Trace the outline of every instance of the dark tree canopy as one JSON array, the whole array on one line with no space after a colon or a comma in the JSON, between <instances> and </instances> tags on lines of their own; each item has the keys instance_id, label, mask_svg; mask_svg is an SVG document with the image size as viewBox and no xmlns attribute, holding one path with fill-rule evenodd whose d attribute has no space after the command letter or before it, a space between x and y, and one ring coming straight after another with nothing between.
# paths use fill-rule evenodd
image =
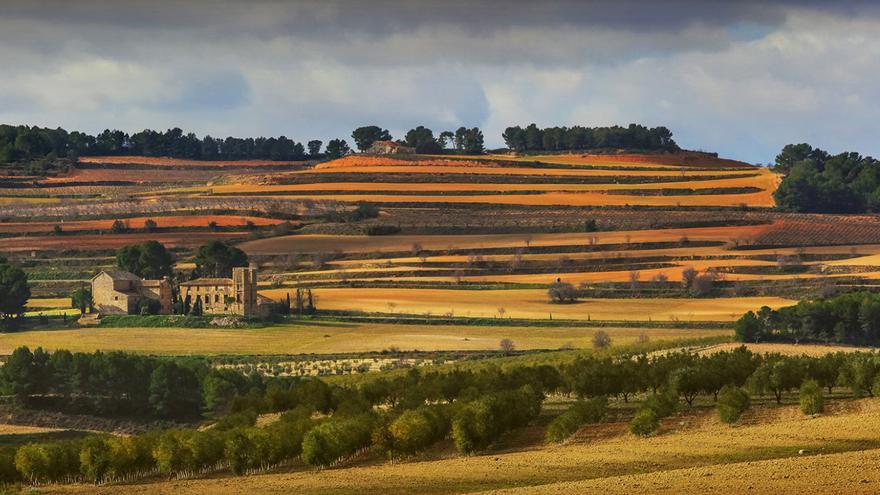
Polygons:
<instances>
[{"instance_id":1,"label":"dark tree canopy","mask_svg":"<svg viewBox=\"0 0 880 495\"><path fill-rule=\"evenodd\" d=\"M339 139L331 139L327 144L326 149L326 153L327 157L333 159L338 158L344 156L349 153L350 149L348 145L345 140Z\"/></svg>"},{"instance_id":2,"label":"dark tree canopy","mask_svg":"<svg viewBox=\"0 0 880 495\"><path fill-rule=\"evenodd\" d=\"M880 341L880 295L866 292L853 292L832 298L809 301L802 301L796 305L774 310L768 307L762 307L757 313L749 311L735 323L735 333L737 340L744 342L772 341L777 342L795 342L806 341L877 345Z\"/></svg>"},{"instance_id":3,"label":"dark tree canopy","mask_svg":"<svg viewBox=\"0 0 880 495\"><path fill-rule=\"evenodd\" d=\"M310 140L307 144L308 152L310 157L316 157L320 154L323 143L321 140Z\"/></svg>"},{"instance_id":4,"label":"dark tree canopy","mask_svg":"<svg viewBox=\"0 0 880 495\"><path fill-rule=\"evenodd\" d=\"M854 152L845 152L833 156L822 150L803 143L795 145L786 145L776 159L775 171L786 174L774 194L778 208L786 211L807 212L845 213L880 212L880 162L870 157L864 157Z\"/></svg>"},{"instance_id":5,"label":"dark tree canopy","mask_svg":"<svg viewBox=\"0 0 880 495\"><path fill-rule=\"evenodd\" d=\"M242 250L220 241L212 241L198 248L195 257L196 271L199 276L206 277L231 277L233 267L244 267L248 266L248 257Z\"/></svg>"},{"instance_id":6,"label":"dark tree canopy","mask_svg":"<svg viewBox=\"0 0 880 495\"><path fill-rule=\"evenodd\" d=\"M93 308L93 298L91 288L92 287L84 286L74 290L71 294L71 303L72 307L79 310L83 314L90 312Z\"/></svg>"},{"instance_id":7,"label":"dark tree canopy","mask_svg":"<svg viewBox=\"0 0 880 495\"><path fill-rule=\"evenodd\" d=\"M370 148L375 141L382 141L391 140L392 138L388 130L379 127L374 125L359 127L352 132L352 137L358 150L362 152Z\"/></svg>"},{"instance_id":8,"label":"dark tree canopy","mask_svg":"<svg viewBox=\"0 0 880 495\"><path fill-rule=\"evenodd\" d=\"M30 292L27 275L24 271L10 264L4 257L0 256L0 317L6 319L23 313L28 299L30 298Z\"/></svg>"},{"instance_id":9,"label":"dark tree canopy","mask_svg":"<svg viewBox=\"0 0 880 495\"><path fill-rule=\"evenodd\" d=\"M454 145L456 149L469 154L478 154L483 152L484 148L484 138L480 129L476 127L470 129L463 127L459 127L454 134Z\"/></svg>"},{"instance_id":10,"label":"dark tree canopy","mask_svg":"<svg viewBox=\"0 0 880 495\"><path fill-rule=\"evenodd\" d=\"M517 152L530 151L554 151L604 149L622 149L674 151L679 149L672 137L672 132L666 127L649 128L636 124L631 124L627 127L614 126L593 128L581 126L539 128L533 123L524 128L519 126L507 127L502 136L508 148Z\"/></svg>"},{"instance_id":11,"label":"dark tree canopy","mask_svg":"<svg viewBox=\"0 0 880 495\"><path fill-rule=\"evenodd\" d=\"M118 249L116 253L116 264L121 269L133 273L143 278L152 279L158 279L172 274L173 257L160 242L150 240L141 244L124 246Z\"/></svg>"},{"instance_id":12,"label":"dark tree canopy","mask_svg":"<svg viewBox=\"0 0 880 495\"><path fill-rule=\"evenodd\" d=\"M434 136L433 131L423 126L419 126L408 131L405 137L405 143L409 146L415 148L416 153L435 153L441 150L441 146L439 142Z\"/></svg>"}]
</instances>

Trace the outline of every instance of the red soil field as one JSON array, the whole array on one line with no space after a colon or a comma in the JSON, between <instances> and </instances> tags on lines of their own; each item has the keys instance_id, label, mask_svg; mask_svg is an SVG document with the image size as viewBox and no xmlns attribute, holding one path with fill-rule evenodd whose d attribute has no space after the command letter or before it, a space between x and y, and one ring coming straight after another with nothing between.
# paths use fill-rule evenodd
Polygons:
<instances>
[{"instance_id":1,"label":"red soil field","mask_svg":"<svg viewBox=\"0 0 880 495\"><path fill-rule=\"evenodd\" d=\"M146 219L153 219L159 228L188 227L207 227L210 221L214 221L220 227L235 226L244 226L249 221L258 226L273 225L284 222L280 220L246 216L222 215L211 216L199 215L182 215L180 216L164 216L124 218L120 219L131 228L142 228ZM59 224L65 232L85 230L109 230L113 223L114 219L104 219L102 220L68 221L64 222L20 222L0 223L0 233L31 232L52 232L55 226Z\"/></svg>"},{"instance_id":2,"label":"red soil field","mask_svg":"<svg viewBox=\"0 0 880 495\"><path fill-rule=\"evenodd\" d=\"M344 167L367 166L410 166L414 165L421 166L450 166L465 167L469 166L492 167L492 163L469 160L433 158L429 159L402 159L378 156L358 155L352 155L316 165L315 169L337 168Z\"/></svg>"},{"instance_id":3,"label":"red soil field","mask_svg":"<svg viewBox=\"0 0 880 495\"><path fill-rule=\"evenodd\" d=\"M73 182L91 182L122 181L152 183L197 182L204 182L223 173L222 171L197 169L186 170L157 168L153 169L79 169L73 168L70 172L44 181L43 183L62 186L66 183Z\"/></svg>"},{"instance_id":4,"label":"red soil field","mask_svg":"<svg viewBox=\"0 0 880 495\"><path fill-rule=\"evenodd\" d=\"M211 161L179 159L163 157L123 156L97 156L93 157L80 157L79 161L85 163L128 164L138 164L158 166L171 166L169 167L190 165L201 166L215 166L233 167L256 166L264 166L290 164L302 164L307 162L287 161L255 160Z\"/></svg>"},{"instance_id":5,"label":"red soil field","mask_svg":"<svg viewBox=\"0 0 880 495\"><path fill-rule=\"evenodd\" d=\"M0 251L14 252L27 251L49 251L73 249L83 250L96 249L116 249L124 245L141 243L150 240L155 240L163 244L167 247L195 247L213 240L235 241L246 237L248 233L238 232L188 232L178 233L101 234L79 235L49 236L40 236L0 238Z\"/></svg>"}]
</instances>

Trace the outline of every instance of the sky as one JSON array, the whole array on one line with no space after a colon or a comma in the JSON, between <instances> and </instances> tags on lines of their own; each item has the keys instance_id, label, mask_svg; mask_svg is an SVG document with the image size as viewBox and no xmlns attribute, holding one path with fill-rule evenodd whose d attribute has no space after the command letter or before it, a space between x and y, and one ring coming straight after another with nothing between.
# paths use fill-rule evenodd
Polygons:
<instances>
[{"instance_id":1,"label":"sky","mask_svg":"<svg viewBox=\"0 0 880 495\"><path fill-rule=\"evenodd\" d=\"M756 163L768 163L787 142L807 142L833 152L849 150L880 157L877 110L880 100L880 6L871 2L673 0L667 1L481 0L332 0L310 1L252 0L2 0L0 15L0 122L95 132L110 128L133 131L179 127L204 136L286 136L296 140L347 138L356 126L376 124L399 138L417 124L440 130L480 126L490 147L502 146L501 132L509 125L663 125L670 128L680 146Z\"/></svg>"}]
</instances>

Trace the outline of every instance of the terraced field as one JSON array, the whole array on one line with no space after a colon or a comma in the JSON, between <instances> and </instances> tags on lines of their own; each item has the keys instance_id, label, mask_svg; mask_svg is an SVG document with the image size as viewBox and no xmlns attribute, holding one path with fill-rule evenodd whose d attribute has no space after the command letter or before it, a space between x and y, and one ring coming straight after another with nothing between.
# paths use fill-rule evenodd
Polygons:
<instances>
[{"instance_id":1,"label":"terraced field","mask_svg":"<svg viewBox=\"0 0 880 495\"><path fill-rule=\"evenodd\" d=\"M471 204L597 206L736 206L769 207L774 205L771 194L779 179L769 171L741 163L707 158L708 168L691 165L673 165L638 161L650 159L636 156L629 160L616 161L611 157L557 155L548 157L530 157L530 161L510 160L498 156L451 159L438 157L414 160L354 156L319 165L313 169L266 177L264 183L241 185L229 184L195 192L214 194L238 194L317 199L329 196L338 201L370 201L382 203L460 203ZM511 183L508 176L594 179L591 184L551 183ZM444 183L428 183L415 178L419 176L446 176ZM408 182L374 181L375 176L391 174ZM479 184L468 183L468 176L492 175L493 181L481 180ZM679 182L661 180L678 176ZM358 182L357 177L368 178L370 182ZM323 175L328 179L334 179L321 181L315 175ZM448 174L462 175L453 181ZM405 173L412 177L399 177Z\"/></svg>"},{"instance_id":2,"label":"terraced field","mask_svg":"<svg viewBox=\"0 0 880 495\"><path fill-rule=\"evenodd\" d=\"M184 252L212 239L238 243L261 267L264 287L281 294L303 284L317 288L322 307L336 311L493 316L503 306L510 316L527 318L624 319L730 320L747 306L738 297L775 297L774 304L789 304L803 293L794 285L800 282L809 291L828 285L873 285L880 277L870 256L880 255L880 222L876 218L786 214L768 210L779 178L765 169L705 154L687 152L661 155L387 156L354 155L320 164L265 162L205 162L137 157L90 157L66 176L49 179L30 187L25 179L4 183L15 194L47 194L46 199L60 202L58 206L17 204L0 223L0 250L15 253L55 253L71 248L105 253L122 245L153 239ZM610 304L608 312L588 309L602 304L550 305L545 287L558 280L583 288L592 299L639 297L630 311ZM690 271L713 274L717 293L710 299L658 309L650 302L682 298L681 279ZM377 218L354 221L345 219L354 202L369 201L380 206ZM62 296L66 286L41 281L37 297ZM389 225L401 231L393 235L357 235L370 226ZM98 195L90 199L62 198L64 190ZM414 305L409 301L440 289L437 299ZM116 218L131 228L124 232L107 232ZM157 231L147 233L141 228L148 218L157 222ZM272 230L283 221L294 236ZM103 184L122 173L122 184ZM126 193L127 202L105 200ZM185 255L178 267L193 267ZM760 281L778 284L768 289ZM54 234L58 224L65 235Z\"/></svg>"}]
</instances>

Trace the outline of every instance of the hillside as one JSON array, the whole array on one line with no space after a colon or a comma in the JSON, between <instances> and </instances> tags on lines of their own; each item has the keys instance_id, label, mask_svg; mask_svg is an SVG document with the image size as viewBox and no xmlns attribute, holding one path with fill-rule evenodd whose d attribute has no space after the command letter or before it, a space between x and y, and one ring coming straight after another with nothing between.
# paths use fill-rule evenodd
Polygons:
<instances>
[{"instance_id":1,"label":"hillside","mask_svg":"<svg viewBox=\"0 0 880 495\"><path fill-rule=\"evenodd\" d=\"M736 493L752 490L763 493L872 493L879 480L868 466L880 456L880 438L872 433L880 422L877 399L835 404L833 412L818 418L803 417L794 407L758 408L745 417L742 425L735 427L720 424L710 411L698 412L665 420L659 435L642 440L627 432L625 423L609 423L585 427L564 445L542 446L539 426L508 437L494 449L477 456L453 457L443 445L412 460L391 464L364 457L330 470L316 471L294 467L277 473L235 478L226 477L103 487L48 487L42 493L168 493L183 494L206 493L228 494L253 491L261 493L383 493L387 494L422 493L477 493L532 494L601 492L619 494L676 493ZM821 480L815 477L815 472L822 472Z\"/></svg>"}]
</instances>

